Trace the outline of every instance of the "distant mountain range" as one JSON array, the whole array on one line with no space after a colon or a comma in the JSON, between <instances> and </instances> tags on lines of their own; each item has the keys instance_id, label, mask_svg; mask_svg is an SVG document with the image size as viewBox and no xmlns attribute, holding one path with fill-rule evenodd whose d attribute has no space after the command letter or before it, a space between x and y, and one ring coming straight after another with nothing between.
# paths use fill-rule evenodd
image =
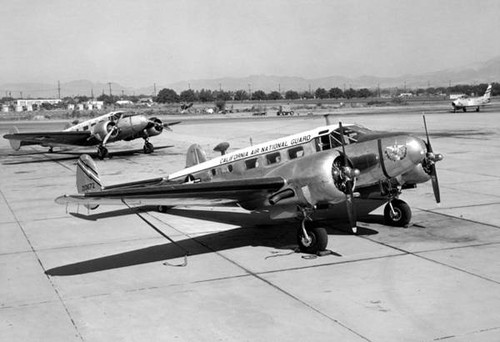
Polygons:
<instances>
[{"instance_id":1,"label":"distant mountain range","mask_svg":"<svg viewBox=\"0 0 500 342\"><path fill-rule=\"evenodd\" d=\"M189 80L167 84L156 84L156 91L166 88L170 88L180 92L189 88L196 90L203 89L219 90L237 90L242 89L248 91L262 90L266 92L294 90L299 91L314 90L320 87L327 89L334 87L344 88L367 88L372 89L377 87L386 88L398 87L403 88L421 88L445 86L456 84L466 84L500 82L500 56L485 62L416 75L405 75L398 77L386 77L364 76L353 78L341 76L333 76L311 79L296 77L257 75L239 78L228 78ZM97 83L86 80L77 80L72 82L61 83L59 89L57 84L31 83L9 83L0 85L0 97L11 95L16 98L22 97L40 98L38 97L57 98L60 92L61 97L83 95L96 97L103 93L109 94L111 90L112 95L142 95L151 96L154 92L154 86L138 88L123 86L117 83Z\"/></svg>"}]
</instances>

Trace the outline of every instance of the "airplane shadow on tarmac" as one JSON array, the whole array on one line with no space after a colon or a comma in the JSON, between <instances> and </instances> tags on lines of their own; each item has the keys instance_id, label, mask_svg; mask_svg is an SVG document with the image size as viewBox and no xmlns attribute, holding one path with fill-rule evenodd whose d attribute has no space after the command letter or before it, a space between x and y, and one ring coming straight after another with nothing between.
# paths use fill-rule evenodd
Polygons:
<instances>
[{"instance_id":1,"label":"airplane shadow on tarmac","mask_svg":"<svg viewBox=\"0 0 500 342\"><path fill-rule=\"evenodd\" d=\"M2 162L3 165L13 165L30 164L50 162L54 162L74 160L78 159L81 155L86 154L90 155L93 159L97 158L97 152L88 151L84 151L62 150L64 151L50 152L28 152L20 154L9 154L8 157L15 158L15 160ZM117 151L110 151L109 155L106 159L114 157L125 157L137 154L142 154L144 153L142 148L138 149L133 149ZM173 147L173 145L167 145L165 146L161 146L155 147L155 152L164 149ZM37 159L32 157L40 155L46 157L43 159ZM169 153L169 155L177 155L177 153Z\"/></svg>"},{"instance_id":2,"label":"airplane shadow on tarmac","mask_svg":"<svg viewBox=\"0 0 500 342\"><path fill-rule=\"evenodd\" d=\"M299 225L299 221L283 221L278 223L265 218L264 214L228 212L197 210L169 209L168 214L216 222L234 224L238 222L246 222L240 227L221 232L211 233L200 236L195 236L186 235L185 239L135 250L84 261L53 268L46 271L47 276L66 276L77 275L125 267L198 255L249 246L262 246L292 252L296 251L298 247L296 240L296 230ZM115 216L135 214L155 210L155 207L145 206L138 208L124 209L92 215L71 214L76 217L94 220ZM345 222L337 222L333 224L325 221L321 225L327 229L329 235L347 235L351 234ZM366 228L359 228L357 235L368 235L377 234L377 231ZM333 251L332 255L341 256Z\"/></svg>"}]
</instances>

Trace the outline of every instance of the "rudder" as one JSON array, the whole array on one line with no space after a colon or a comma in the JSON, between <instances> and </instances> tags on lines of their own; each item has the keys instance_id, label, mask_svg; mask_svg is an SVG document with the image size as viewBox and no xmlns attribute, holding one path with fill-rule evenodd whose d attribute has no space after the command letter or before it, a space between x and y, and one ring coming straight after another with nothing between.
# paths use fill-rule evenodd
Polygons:
<instances>
[{"instance_id":1,"label":"rudder","mask_svg":"<svg viewBox=\"0 0 500 342\"><path fill-rule=\"evenodd\" d=\"M79 159L77 163L76 182L77 190L79 194L83 193L102 190L103 187L98 175L97 165L92 158L88 155L84 153Z\"/></svg>"},{"instance_id":2,"label":"rudder","mask_svg":"<svg viewBox=\"0 0 500 342\"><path fill-rule=\"evenodd\" d=\"M483 97L487 100L489 101L491 96L492 85L490 85L492 84L488 85L488 87Z\"/></svg>"},{"instance_id":3,"label":"rudder","mask_svg":"<svg viewBox=\"0 0 500 342\"><path fill-rule=\"evenodd\" d=\"M206 161L207 159L206 154L203 150L200 145L196 144L192 144L188 149L186 157L186 168L189 167L193 166Z\"/></svg>"},{"instance_id":4,"label":"rudder","mask_svg":"<svg viewBox=\"0 0 500 342\"><path fill-rule=\"evenodd\" d=\"M9 139L9 142L13 150L18 151L22 145L22 140L13 139ZM19 129L15 126L14 126L9 130L9 134L12 135L19 133Z\"/></svg>"}]
</instances>

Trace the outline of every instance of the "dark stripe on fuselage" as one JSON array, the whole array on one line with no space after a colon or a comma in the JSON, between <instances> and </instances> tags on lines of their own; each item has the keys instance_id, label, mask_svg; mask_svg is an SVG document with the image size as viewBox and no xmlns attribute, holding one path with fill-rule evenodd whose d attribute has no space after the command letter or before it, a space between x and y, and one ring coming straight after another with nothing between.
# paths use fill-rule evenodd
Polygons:
<instances>
[{"instance_id":1,"label":"dark stripe on fuselage","mask_svg":"<svg viewBox=\"0 0 500 342\"><path fill-rule=\"evenodd\" d=\"M387 178L391 178L388 174L386 169L385 167L384 156L382 148L382 140L380 139L378 139L378 147L380 163L383 173Z\"/></svg>"}]
</instances>

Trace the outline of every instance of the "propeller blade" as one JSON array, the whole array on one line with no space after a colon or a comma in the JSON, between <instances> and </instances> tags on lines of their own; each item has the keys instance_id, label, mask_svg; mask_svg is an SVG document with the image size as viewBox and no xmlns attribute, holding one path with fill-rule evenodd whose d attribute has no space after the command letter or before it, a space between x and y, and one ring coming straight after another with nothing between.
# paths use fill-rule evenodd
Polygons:
<instances>
[{"instance_id":1,"label":"propeller blade","mask_svg":"<svg viewBox=\"0 0 500 342\"><path fill-rule=\"evenodd\" d=\"M430 141L430 140L426 123L426 119L424 114L423 117L424 125L426 136L427 142L427 146L428 152L433 153L432 147Z\"/></svg>"},{"instance_id":2,"label":"propeller blade","mask_svg":"<svg viewBox=\"0 0 500 342\"><path fill-rule=\"evenodd\" d=\"M350 227L354 235L357 231L357 221L355 209L353 201L354 196L353 193L353 180L351 178L346 183L346 204L349 221ZM344 167L350 167L351 164L347 155L345 151L345 147L344 130L341 122L339 122L339 126L341 142L342 146L342 153L344 157ZM349 174L349 178L352 176Z\"/></svg>"},{"instance_id":3,"label":"propeller blade","mask_svg":"<svg viewBox=\"0 0 500 342\"><path fill-rule=\"evenodd\" d=\"M432 165L431 168L431 172L430 177L431 175L431 181L433 189L434 195L436 202L436 203L440 203L440 192L438 180L437 173L435 165Z\"/></svg>"},{"instance_id":4,"label":"propeller blade","mask_svg":"<svg viewBox=\"0 0 500 342\"><path fill-rule=\"evenodd\" d=\"M165 123L164 122L163 127L170 131L171 131L173 130L169 127L180 123L181 123L181 121L177 121L175 122Z\"/></svg>"},{"instance_id":5,"label":"propeller blade","mask_svg":"<svg viewBox=\"0 0 500 342\"><path fill-rule=\"evenodd\" d=\"M117 128L115 125L107 134L104 139L102 145L103 146L105 146L107 142L111 136L117 129Z\"/></svg>"},{"instance_id":6,"label":"propeller blade","mask_svg":"<svg viewBox=\"0 0 500 342\"><path fill-rule=\"evenodd\" d=\"M346 199L346 204L349 222L350 227L352 232L355 234L357 233L357 220L354 203L353 202L354 195L353 194L353 185L352 181L348 181L346 184L347 188Z\"/></svg>"},{"instance_id":7,"label":"propeller blade","mask_svg":"<svg viewBox=\"0 0 500 342\"><path fill-rule=\"evenodd\" d=\"M440 203L440 191L435 162L441 160L442 156L438 154L438 155L434 155L430 141L429 133L427 128L425 115L423 115L424 126L427 140L426 144L427 150L427 158L431 159L430 162L431 164L429 168L430 170L429 174L431 178L431 182L436 203ZM439 155L439 159L435 158Z\"/></svg>"}]
</instances>

